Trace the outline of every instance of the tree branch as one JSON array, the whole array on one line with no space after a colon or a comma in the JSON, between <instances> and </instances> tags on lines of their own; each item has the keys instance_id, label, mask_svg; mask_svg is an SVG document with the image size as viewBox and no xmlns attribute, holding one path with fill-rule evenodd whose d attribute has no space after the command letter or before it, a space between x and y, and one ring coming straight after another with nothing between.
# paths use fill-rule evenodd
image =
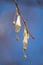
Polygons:
<instances>
[{"instance_id":1,"label":"tree branch","mask_svg":"<svg viewBox=\"0 0 43 65\"><path fill-rule=\"evenodd\" d=\"M16 6L18 13L21 17L23 21L25 28L26 26L27 34L28 32L32 39L35 39L35 37L33 37L31 33L28 31L28 27L27 26L26 21L20 10L18 6L18 4L16 0L13 0Z\"/></svg>"}]
</instances>

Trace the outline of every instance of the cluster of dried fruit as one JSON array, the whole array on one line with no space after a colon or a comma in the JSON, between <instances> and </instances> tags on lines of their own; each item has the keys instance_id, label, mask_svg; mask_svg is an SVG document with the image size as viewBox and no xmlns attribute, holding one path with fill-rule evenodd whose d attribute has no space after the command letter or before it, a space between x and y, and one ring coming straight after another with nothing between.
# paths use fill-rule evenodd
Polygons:
<instances>
[{"instance_id":1,"label":"cluster of dried fruit","mask_svg":"<svg viewBox=\"0 0 43 65\"><path fill-rule=\"evenodd\" d=\"M20 14L18 13L18 11L17 11L17 20L16 21L13 21L14 26L15 25L15 32L17 32L17 33L20 32L20 29L21 29L21 17ZM23 39L23 50L26 51L27 48L28 40L29 39L29 33L27 33L27 30L26 27L24 26L24 34L23 34L24 35L24 39ZM19 38L18 37L16 37L16 40L19 40ZM24 55L24 58L28 57L26 55ZM16 9L17 10L17 9Z\"/></svg>"}]
</instances>

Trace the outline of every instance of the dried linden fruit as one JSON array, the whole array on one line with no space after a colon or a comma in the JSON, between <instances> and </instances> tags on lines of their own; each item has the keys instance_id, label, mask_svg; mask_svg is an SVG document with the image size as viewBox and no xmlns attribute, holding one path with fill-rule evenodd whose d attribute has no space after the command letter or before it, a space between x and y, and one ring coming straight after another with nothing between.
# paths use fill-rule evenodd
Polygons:
<instances>
[{"instance_id":1,"label":"dried linden fruit","mask_svg":"<svg viewBox=\"0 0 43 65\"><path fill-rule=\"evenodd\" d=\"M20 38L16 37L16 41L20 40L18 39Z\"/></svg>"},{"instance_id":2,"label":"dried linden fruit","mask_svg":"<svg viewBox=\"0 0 43 65\"><path fill-rule=\"evenodd\" d=\"M24 59L28 58L27 57L24 53Z\"/></svg>"}]
</instances>

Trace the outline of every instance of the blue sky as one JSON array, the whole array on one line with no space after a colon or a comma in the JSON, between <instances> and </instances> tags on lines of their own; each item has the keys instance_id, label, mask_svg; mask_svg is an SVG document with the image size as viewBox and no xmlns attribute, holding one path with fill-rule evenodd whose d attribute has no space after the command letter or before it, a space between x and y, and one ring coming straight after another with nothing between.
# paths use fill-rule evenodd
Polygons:
<instances>
[{"instance_id":1,"label":"blue sky","mask_svg":"<svg viewBox=\"0 0 43 65\"><path fill-rule=\"evenodd\" d=\"M39 65L43 64L43 8L39 6L30 6L23 4L25 3L19 4L19 7L21 11L27 22L28 28L32 35L35 36L35 40L32 40L30 36L30 38L28 42L28 48L26 52L27 56L27 58L28 59L24 60L23 55L24 54L23 49L23 42L22 44L23 36L23 27L24 27L22 22L22 27L21 31L17 34L15 32L14 24L13 26L12 23L15 17L16 8L14 3L13 2L9 2L1 1L0 4L0 65L19 65L17 64L22 65L24 65L25 62L25 65ZM19 41L16 41L15 37L16 39L16 35L20 36L19 37Z\"/></svg>"}]
</instances>

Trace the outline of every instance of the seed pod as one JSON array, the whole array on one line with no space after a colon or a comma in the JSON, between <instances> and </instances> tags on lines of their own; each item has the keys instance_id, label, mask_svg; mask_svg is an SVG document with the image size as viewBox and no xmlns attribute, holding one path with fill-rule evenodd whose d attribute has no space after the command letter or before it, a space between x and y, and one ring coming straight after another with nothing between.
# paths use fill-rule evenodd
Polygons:
<instances>
[{"instance_id":1,"label":"seed pod","mask_svg":"<svg viewBox=\"0 0 43 65\"><path fill-rule=\"evenodd\" d=\"M16 41L20 40L18 39L20 38L16 37Z\"/></svg>"},{"instance_id":2,"label":"seed pod","mask_svg":"<svg viewBox=\"0 0 43 65\"><path fill-rule=\"evenodd\" d=\"M24 59L28 58L27 57L24 53Z\"/></svg>"},{"instance_id":3,"label":"seed pod","mask_svg":"<svg viewBox=\"0 0 43 65\"><path fill-rule=\"evenodd\" d=\"M23 48L25 52L27 49L26 47Z\"/></svg>"},{"instance_id":4,"label":"seed pod","mask_svg":"<svg viewBox=\"0 0 43 65\"><path fill-rule=\"evenodd\" d=\"M21 27L21 22L20 18L21 18L19 14L17 17L17 18L15 26L15 31L18 33L20 31Z\"/></svg>"},{"instance_id":5,"label":"seed pod","mask_svg":"<svg viewBox=\"0 0 43 65\"><path fill-rule=\"evenodd\" d=\"M13 22L14 26L16 23L14 20Z\"/></svg>"}]
</instances>

